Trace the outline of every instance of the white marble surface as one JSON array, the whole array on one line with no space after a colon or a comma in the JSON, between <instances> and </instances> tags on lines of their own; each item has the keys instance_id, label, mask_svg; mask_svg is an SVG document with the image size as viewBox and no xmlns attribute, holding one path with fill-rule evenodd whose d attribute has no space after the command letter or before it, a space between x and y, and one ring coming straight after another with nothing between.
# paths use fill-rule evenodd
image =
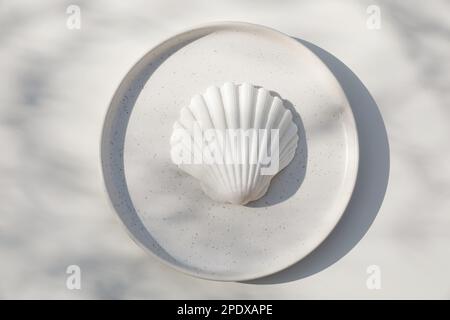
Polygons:
<instances>
[{"instance_id":1,"label":"white marble surface","mask_svg":"<svg viewBox=\"0 0 450 320\"><path fill-rule=\"evenodd\" d=\"M8 1L0 6L0 145L3 151L0 160L0 298L357 298L450 298L450 150L449 146L450 60L450 35L449 4L444 1L425 3L418 1L348 1L344 4L331 1L290 1L280 7L276 1L225 1L213 4L206 1L160 1L99 1L57 2ZM99 140L102 122L110 98L121 79L136 60L159 41L187 27L214 20L239 20L267 25L314 44L309 44L337 76L353 104L364 142L362 150L362 171L348 212L337 229L319 249L304 261L284 272L252 283L222 283L195 279L172 270L146 254L132 242L111 210L103 190L99 160ZM80 265L82 272L82 290L66 289L66 267L73 264ZM65 10L70 3L81 7L82 21L80 30L67 30ZM381 7L381 30L370 30L366 27L367 7L370 3ZM366 287L367 267L374 264L381 268L381 290L370 290Z\"/></svg>"}]
</instances>

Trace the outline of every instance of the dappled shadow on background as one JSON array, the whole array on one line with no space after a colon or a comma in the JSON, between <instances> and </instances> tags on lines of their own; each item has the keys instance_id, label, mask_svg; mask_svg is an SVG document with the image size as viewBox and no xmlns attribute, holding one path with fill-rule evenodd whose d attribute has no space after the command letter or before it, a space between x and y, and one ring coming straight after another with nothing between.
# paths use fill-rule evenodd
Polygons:
<instances>
[{"instance_id":1,"label":"dappled shadow on background","mask_svg":"<svg viewBox=\"0 0 450 320\"><path fill-rule=\"evenodd\" d=\"M437 7L432 10L418 10L417 6L413 6L407 3L390 1L383 4L387 15L394 21L393 27L400 36L401 45L404 47L404 51L415 64L416 69L419 75L417 78L423 87L435 92L447 106L450 101L450 83L447 78L450 65L450 59L442 59L450 47L450 29L442 20L437 18L435 14L436 10L441 10L448 13L449 7L444 5L442 8ZM449 108L443 108L445 111Z\"/></svg>"},{"instance_id":2,"label":"dappled shadow on background","mask_svg":"<svg viewBox=\"0 0 450 320\"><path fill-rule=\"evenodd\" d=\"M297 38L297 40L311 50L330 70L339 82L345 93L353 112L357 127L359 142L359 163L358 176L353 194L346 210L338 224L332 232L322 244L305 258L289 268L267 277L247 282L253 284L274 284L292 281L310 276L327 268L339 260L355 247L371 226L382 204L388 183L390 163L388 138L382 117L376 103L367 89L354 73L342 62L330 53L313 44Z\"/></svg>"}]
</instances>

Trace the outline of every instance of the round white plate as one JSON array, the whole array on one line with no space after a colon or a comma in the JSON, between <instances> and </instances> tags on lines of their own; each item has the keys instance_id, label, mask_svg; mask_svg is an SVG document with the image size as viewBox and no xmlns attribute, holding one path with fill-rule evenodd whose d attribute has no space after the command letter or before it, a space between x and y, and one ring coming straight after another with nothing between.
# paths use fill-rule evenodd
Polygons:
<instances>
[{"instance_id":1,"label":"round white plate","mask_svg":"<svg viewBox=\"0 0 450 320\"><path fill-rule=\"evenodd\" d=\"M226 22L206 25L178 34L150 50L127 74L113 97L105 120L101 145L102 166L107 192L117 213L134 239L144 248L177 269L198 277L219 280L246 280L265 276L290 266L304 257L318 246L333 229L342 215L350 198L356 180L358 163L358 144L355 122L347 100L338 82L324 64L311 52L295 39L266 27L244 23ZM274 178L266 196L246 207L212 202L202 191L198 182L178 169L170 160L170 137L174 121L178 118L180 109L187 104L194 93L203 93L209 85L221 85L228 80L237 83L247 82L262 86L279 94L294 113L294 120L299 128L300 140L296 155L290 165Z\"/></svg>"}]
</instances>

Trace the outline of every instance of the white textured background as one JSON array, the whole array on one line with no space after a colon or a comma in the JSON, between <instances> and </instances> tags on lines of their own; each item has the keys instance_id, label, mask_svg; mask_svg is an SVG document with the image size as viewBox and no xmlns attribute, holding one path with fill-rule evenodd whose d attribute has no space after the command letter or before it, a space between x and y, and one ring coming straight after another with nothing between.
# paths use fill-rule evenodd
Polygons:
<instances>
[{"instance_id":1,"label":"white textured background","mask_svg":"<svg viewBox=\"0 0 450 320\"><path fill-rule=\"evenodd\" d=\"M332 298L450 298L450 59L450 2L441 1L287 1L280 5L275 1L157 1L3 1L0 5L0 170L0 298ZM305 261L282 273L255 283L220 283L196 279L176 272L147 255L130 240L111 208L103 191L99 160L99 142L102 123L109 101L119 82L136 60L160 41L188 27L214 20L237 20L263 24L310 42L335 56L336 60L322 51L322 56L341 77L356 104L360 103L359 116L365 129L364 142L372 148L366 148L364 170L351 213L324 246ZM66 289L66 267L73 263L82 268L82 290ZM382 287L379 291L366 289L367 267L373 263L381 267ZM367 7L370 3L381 7L381 30L370 30L366 27ZM81 7L81 30L68 30L66 9L71 3ZM384 193L388 168L390 174L384 201L379 211L378 207ZM362 84L369 90L376 103L371 102ZM390 165L378 162L389 157ZM389 141L388 153L384 127ZM351 69L362 82L350 74ZM378 176L371 169L381 170Z\"/></svg>"}]
</instances>

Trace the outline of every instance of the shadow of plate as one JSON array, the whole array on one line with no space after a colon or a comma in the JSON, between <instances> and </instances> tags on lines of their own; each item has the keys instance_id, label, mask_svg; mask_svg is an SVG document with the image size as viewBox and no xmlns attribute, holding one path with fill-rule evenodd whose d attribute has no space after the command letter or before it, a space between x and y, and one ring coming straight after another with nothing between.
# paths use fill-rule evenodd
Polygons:
<instances>
[{"instance_id":1,"label":"shadow of plate","mask_svg":"<svg viewBox=\"0 0 450 320\"><path fill-rule=\"evenodd\" d=\"M368 90L357 76L342 62L330 53L311 43L301 39L295 39L312 51L330 70L340 84L348 100L355 118L359 141L359 166L358 175L354 191L345 212L338 224L322 244L306 257L292 266L275 274L259 279L243 282L250 284L275 284L293 281L313 275L331 266L343 257L355 247L367 232L377 215L383 201L388 184L390 164L389 146L387 132L381 115L377 105Z\"/></svg>"}]
</instances>

